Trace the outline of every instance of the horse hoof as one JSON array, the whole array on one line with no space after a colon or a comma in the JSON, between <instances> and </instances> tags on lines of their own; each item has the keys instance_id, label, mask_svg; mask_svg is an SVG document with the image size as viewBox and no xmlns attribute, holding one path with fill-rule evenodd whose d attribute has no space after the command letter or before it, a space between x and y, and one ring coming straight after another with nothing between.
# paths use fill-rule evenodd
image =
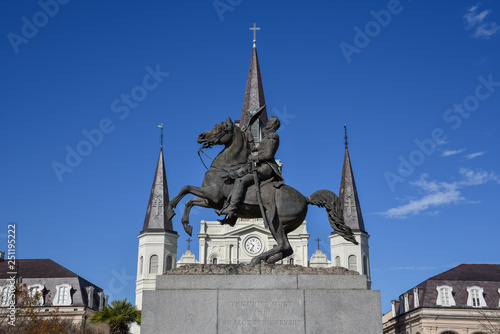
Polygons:
<instances>
[{"instance_id":1,"label":"horse hoof","mask_svg":"<svg viewBox=\"0 0 500 334\"><path fill-rule=\"evenodd\" d=\"M188 224L183 224L185 231L189 236L192 236L192 231L193 227Z\"/></svg>"}]
</instances>

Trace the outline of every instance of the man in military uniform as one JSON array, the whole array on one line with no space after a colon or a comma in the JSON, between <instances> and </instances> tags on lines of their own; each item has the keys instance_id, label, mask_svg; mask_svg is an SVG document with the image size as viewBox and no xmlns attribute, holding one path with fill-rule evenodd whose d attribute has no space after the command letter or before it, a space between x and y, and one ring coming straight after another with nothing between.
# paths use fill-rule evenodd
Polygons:
<instances>
[{"instance_id":1,"label":"man in military uniform","mask_svg":"<svg viewBox=\"0 0 500 334\"><path fill-rule=\"evenodd\" d=\"M253 146L253 151L249 158L257 172L258 178L261 181L268 180L274 176L278 182L274 185L278 187L285 182L280 174L278 167L275 160L275 155L279 146L279 136L276 132L280 126L280 122L277 117L272 116L265 126L265 134L258 147ZM246 168L234 171L230 171L227 176L235 179L233 189L228 198L229 202L223 209L218 212L220 215L225 214L227 220L235 219L235 212L238 206L241 201L246 188L255 182L253 173ZM253 143L253 139L249 125L245 130L251 146Z\"/></svg>"}]
</instances>

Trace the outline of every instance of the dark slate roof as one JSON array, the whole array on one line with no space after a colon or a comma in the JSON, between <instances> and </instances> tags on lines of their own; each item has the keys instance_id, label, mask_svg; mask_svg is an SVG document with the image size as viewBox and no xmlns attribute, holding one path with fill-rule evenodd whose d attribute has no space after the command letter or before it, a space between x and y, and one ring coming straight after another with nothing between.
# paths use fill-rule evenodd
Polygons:
<instances>
[{"instance_id":1,"label":"dark slate roof","mask_svg":"<svg viewBox=\"0 0 500 334\"><path fill-rule=\"evenodd\" d=\"M56 293L56 286L59 284L70 284L72 288L70 292L72 300L71 307L80 306L89 307L88 295L86 289L89 286L93 286L94 288L92 309L97 310L99 306L99 292L104 292L101 288L93 284L61 265L50 259L16 259L18 277L22 277L22 283L29 285L32 284L42 284L44 287L44 306L48 306L53 305L53 300ZM9 260L5 260L0 262L0 286L2 286L12 277Z\"/></svg>"},{"instance_id":2,"label":"dark slate roof","mask_svg":"<svg viewBox=\"0 0 500 334\"><path fill-rule=\"evenodd\" d=\"M498 291L500 287L500 265L496 264L462 264L442 273L432 277L417 285L420 307L442 307L435 304L438 296L437 286L446 285L453 288L452 294L456 304L455 308L467 308L467 302L468 296L467 287L476 286L483 288L483 296L488 307L491 308L497 308L499 303L500 295ZM413 288L406 292L408 296L410 311L414 309L414 297ZM401 314L399 307L403 299L404 292L396 303L397 311L397 315Z\"/></svg>"},{"instance_id":3,"label":"dark slate roof","mask_svg":"<svg viewBox=\"0 0 500 334\"><path fill-rule=\"evenodd\" d=\"M167 221L167 209L169 201L168 189L163 155L163 151L161 148L158 160L147 209L142 232L149 230L164 230L173 231L173 227L171 219Z\"/></svg>"},{"instance_id":4,"label":"dark slate roof","mask_svg":"<svg viewBox=\"0 0 500 334\"><path fill-rule=\"evenodd\" d=\"M66 268L50 259L19 259L15 261L18 266L17 271L19 276L26 278L53 278L76 277L80 277ZM12 271L9 267L9 261L5 260L5 261L0 262L0 279L8 279L11 275L7 273Z\"/></svg>"},{"instance_id":5,"label":"dark slate roof","mask_svg":"<svg viewBox=\"0 0 500 334\"><path fill-rule=\"evenodd\" d=\"M359 230L366 232L362 215L356 186L353 173L348 150L346 145L345 152L344 163L342 173L339 195L343 210L345 223L353 230Z\"/></svg>"},{"instance_id":6,"label":"dark slate roof","mask_svg":"<svg viewBox=\"0 0 500 334\"><path fill-rule=\"evenodd\" d=\"M250 64L242 109L241 117L238 125L242 128L247 125L248 121L246 115L246 110L259 108L265 105L264 93L256 47L254 47L252 51L252 55ZM261 136L263 136L263 129L268 120L267 111L265 107L259 119L259 122L254 123L255 125L260 127Z\"/></svg>"},{"instance_id":7,"label":"dark slate roof","mask_svg":"<svg viewBox=\"0 0 500 334\"><path fill-rule=\"evenodd\" d=\"M468 281L485 281L500 282L500 265L494 264L462 264L460 265L433 277L429 278L429 280L445 280Z\"/></svg>"}]
</instances>

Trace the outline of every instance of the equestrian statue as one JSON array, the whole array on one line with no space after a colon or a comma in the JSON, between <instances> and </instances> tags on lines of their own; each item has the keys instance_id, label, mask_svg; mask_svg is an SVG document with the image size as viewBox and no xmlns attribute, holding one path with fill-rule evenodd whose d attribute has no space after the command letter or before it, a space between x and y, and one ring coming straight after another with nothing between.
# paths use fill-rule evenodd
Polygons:
<instances>
[{"instance_id":1,"label":"equestrian statue","mask_svg":"<svg viewBox=\"0 0 500 334\"><path fill-rule=\"evenodd\" d=\"M250 264L266 263L271 264L293 254L287 235L301 225L306 216L309 204L325 207L331 227L347 241L357 244L350 227L345 224L340 200L334 192L320 189L307 198L291 186L286 185L275 161L275 154L279 146L279 137L276 132L280 126L279 118L272 116L266 124L264 136L259 145L255 145L251 130L252 123L257 121L264 107L247 111L250 122L243 130L233 123L229 116L224 122L215 125L212 130L198 134L197 141L203 146L199 150L217 145L225 145L224 149L218 154L205 174L201 187L186 185L169 203L167 219L171 219L175 214L173 210L185 195L190 194L198 196L187 200L181 221L186 232L192 236L192 227L189 223L189 214L192 207L197 206L215 209L219 215L226 215L219 223L234 226L238 218L263 218L265 227L269 229L277 244L273 248L254 257Z\"/></svg>"}]
</instances>

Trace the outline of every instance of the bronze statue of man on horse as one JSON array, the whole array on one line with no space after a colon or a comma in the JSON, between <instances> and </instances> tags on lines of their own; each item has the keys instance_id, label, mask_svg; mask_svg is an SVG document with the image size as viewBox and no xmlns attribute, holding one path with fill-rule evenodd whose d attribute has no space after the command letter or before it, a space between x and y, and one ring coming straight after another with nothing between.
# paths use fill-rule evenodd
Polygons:
<instances>
[{"instance_id":1,"label":"bronze statue of man on horse","mask_svg":"<svg viewBox=\"0 0 500 334\"><path fill-rule=\"evenodd\" d=\"M264 107L257 109L249 110L250 124L242 130L233 123L230 117L225 121L215 125L212 130L200 134L197 139L204 149L217 145L224 145L224 149L216 157L206 173L201 187L187 185L170 201L168 211L171 218L175 214L173 210L184 196L190 193L197 197L187 200L181 221L187 234L192 235L192 227L189 223L189 215L192 205L215 209L218 214L227 216L220 222L233 226L239 218L262 218L276 241L277 245L252 259L251 264L259 264L262 260L266 263L274 263L294 253L286 235L299 227L305 219L309 203L326 209L330 224L336 232L349 241L357 244L351 229L344 222L342 208L339 199L336 194L328 190L320 190L307 197L284 183L277 166L274 156L279 146L279 137L276 133L280 126L279 118L272 116L265 126L265 133L259 145L255 145L250 129L252 122L257 119Z\"/></svg>"}]
</instances>

